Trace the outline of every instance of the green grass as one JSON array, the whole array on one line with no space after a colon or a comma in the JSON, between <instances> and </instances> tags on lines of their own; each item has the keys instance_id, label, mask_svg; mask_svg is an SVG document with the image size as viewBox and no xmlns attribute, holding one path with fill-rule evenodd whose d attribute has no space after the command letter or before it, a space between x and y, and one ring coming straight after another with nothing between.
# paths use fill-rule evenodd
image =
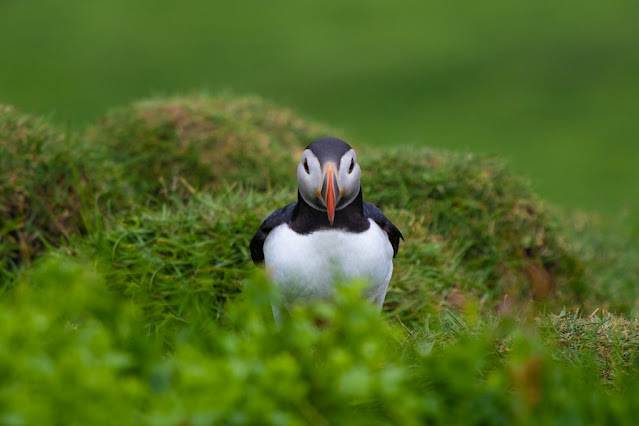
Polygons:
<instances>
[{"instance_id":1,"label":"green grass","mask_svg":"<svg viewBox=\"0 0 639 426\"><path fill-rule=\"evenodd\" d=\"M410 147L389 149L357 147L365 198L379 205L405 234L382 315L359 298L361 283L345 283L333 302L301 308L278 328L273 321L269 303L279 296L251 261L247 244L262 220L275 209L295 199L295 156L312 139L332 130L258 98L213 97L197 95L149 99L113 110L83 133L63 132L49 122L3 106L0 146L7 159L0 182L2 278L0 300L0 423L7 424L300 424L602 424L635 424L639 391L639 335L636 257L639 241L631 230L606 228L592 215L566 213L547 205L501 159L466 153ZM64 212L70 224L65 233L51 227L51 216ZM28 231L34 234L28 257L17 242ZM33 214L24 215L16 199L23 200Z\"/></svg>"}]
</instances>

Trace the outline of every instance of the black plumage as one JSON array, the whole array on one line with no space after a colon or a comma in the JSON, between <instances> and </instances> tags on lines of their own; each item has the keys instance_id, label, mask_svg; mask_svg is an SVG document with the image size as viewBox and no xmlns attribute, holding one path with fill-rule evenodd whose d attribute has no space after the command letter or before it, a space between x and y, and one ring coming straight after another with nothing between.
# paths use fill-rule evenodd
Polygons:
<instances>
[{"instance_id":1,"label":"black plumage","mask_svg":"<svg viewBox=\"0 0 639 426\"><path fill-rule=\"evenodd\" d=\"M370 226L368 219L372 219L387 235L395 256L398 252L400 237L403 241L403 236L397 227L389 220L383 214L376 206L363 201L361 188L354 201L336 213L334 223L330 224L325 212L320 211L308 205L298 192L298 201L279 209L267 217L254 236L250 244L251 257L255 264L261 264L264 260L263 245L270 231L283 223L287 223L292 230L300 234L309 234L316 231L326 229L341 229L347 232L357 233L366 231Z\"/></svg>"}]
</instances>

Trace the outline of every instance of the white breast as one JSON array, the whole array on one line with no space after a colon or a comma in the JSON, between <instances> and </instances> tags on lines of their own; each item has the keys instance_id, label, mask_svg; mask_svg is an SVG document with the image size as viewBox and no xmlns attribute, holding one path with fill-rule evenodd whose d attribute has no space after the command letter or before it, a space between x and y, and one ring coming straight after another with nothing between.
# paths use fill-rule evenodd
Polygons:
<instances>
[{"instance_id":1,"label":"white breast","mask_svg":"<svg viewBox=\"0 0 639 426\"><path fill-rule=\"evenodd\" d=\"M393 249L384 231L373 221L369 219L370 225L369 229L360 233L352 233L341 230L320 230L303 236L295 232L286 224L282 224L271 231L265 241L264 248L265 266L273 281L279 285L282 292L284 305L287 307L298 300L305 301L328 298L332 294L336 279L348 280L361 277L371 283L366 295L381 308L392 273ZM274 306L276 320L278 315Z\"/></svg>"}]
</instances>

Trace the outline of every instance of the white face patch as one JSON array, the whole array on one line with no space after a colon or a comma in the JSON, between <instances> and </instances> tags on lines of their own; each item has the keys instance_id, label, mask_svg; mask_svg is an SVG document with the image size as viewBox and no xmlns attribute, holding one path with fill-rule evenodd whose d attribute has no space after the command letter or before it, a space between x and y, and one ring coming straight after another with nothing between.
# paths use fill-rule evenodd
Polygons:
<instances>
[{"instance_id":1,"label":"white face patch","mask_svg":"<svg viewBox=\"0 0 639 426\"><path fill-rule=\"evenodd\" d=\"M339 210L351 203L356 197L360 190L360 180L361 170L359 165L357 162L357 157L355 152L352 148L342 156L338 170L338 183L340 190L344 191L337 204L336 209Z\"/></svg>"},{"instance_id":2,"label":"white face patch","mask_svg":"<svg viewBox=\"0 0 639 426\"><path fill-rule=\"evenodd\" d=\"M322 169L319 160L311 150L307 149L303 152L298 168L297 173L300 193L305 202L319 210L326 210L322 203L320 198L317 193L319 189L321 192L322 182Z\"/></svg>"}]
</instances>

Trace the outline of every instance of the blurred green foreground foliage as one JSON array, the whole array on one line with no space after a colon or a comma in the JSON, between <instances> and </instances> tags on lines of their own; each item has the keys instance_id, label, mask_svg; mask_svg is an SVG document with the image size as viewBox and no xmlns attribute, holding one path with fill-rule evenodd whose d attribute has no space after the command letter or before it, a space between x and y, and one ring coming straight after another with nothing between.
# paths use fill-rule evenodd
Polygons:
<instances>
[{"instance_id":1,"label":"blurred green foreground foliage","mask_svg":"<svg viewBox=\"0 0 639 426\"><path fill-rule=\"evenodd\" d=\"M410 332L378 315L374 308L359 299L360 286L343 287L333 303L304 308L276 328L269 308L274 288L257 276L247 282L243 297L229 305L227 323L221 324L205 312L192 318L178 330L164 334L174 348L167 352L153 335L144 333L144 317L139 307L122 295L114 294L92 265L64 257L50 255L21 279L10 296L3 297L0 363L2 386L0 392L1 422L7 424L361 424L554 424L559 420L574 424L633 424L639 409L635 402L639 392L636 369L606 381L599 379L596 354L584 351L567 363L562 359L566 352L542 331L569 321L567 317L541 318L537 324L525 324L512 319L485 319L468 322L450 313L435 321L426 319L420 328ZM322 329L316 326L318 318L329 325ZM633 325L635 346L639 326ZM610 337L624 338L616 331ZM620 348L611 343L610 352Z\"/></svg>"},{"instance_id":2,"label":"blurred green foreground foliage","mask_svg":"<svg viewBox=\"0 0 639 426\"><path fill-rule=\"evenodd\" d=\"M365 198L381 207L407 236L395 261L395 271L382 316L358 298L362 283L345 283L333 302L302 308L277 328L269 308L277 293L250 261L247 242L269 212L295 199L295 165L302 148L316 137L341 134L256 97L212 97L197 95L145 100L113 111L82 134L63 132L47 121L0 105L0 424L557 424L633 424L639 413L639 314L636 261L639 243L631 234L601 230L589 215L559 213L537 198L526 181L511 172L500 160L469 154L407 147L388 150L357 148Z\"/></svg>"}]
</instances>

